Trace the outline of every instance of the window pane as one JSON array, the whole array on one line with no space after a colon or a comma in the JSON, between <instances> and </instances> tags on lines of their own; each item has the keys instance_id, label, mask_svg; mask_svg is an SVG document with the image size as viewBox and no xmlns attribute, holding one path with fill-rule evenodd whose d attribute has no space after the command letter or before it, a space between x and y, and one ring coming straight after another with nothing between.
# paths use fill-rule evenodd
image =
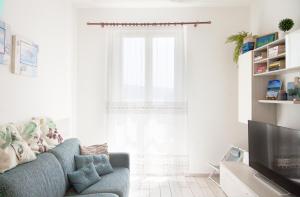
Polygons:
<instances>
[{"instance_id":1,"label":"window pane","mask_svg":"<svg viewBox=\"0 0 300 197\"><path fill-rule=\"evenodd\" d=\"M152 57L153 63L152 73L153 93L153 99L156 101L174 100L174 86L175 60L174 62L175 56L175 38L171 37L163 37L159 38L153 38L153 59Z\"/></svg>"},{"instance_id":2,"label":"window pane","mask_svg":"<svg viewBox=\"0 0 300 197\"><path fill-rule=\"evenodd\" d=\"M123 98L129 101L138 101L144 99L145 76L145 38L123 38L122 57L122 74Z\"/></svg>"}]
</instances>

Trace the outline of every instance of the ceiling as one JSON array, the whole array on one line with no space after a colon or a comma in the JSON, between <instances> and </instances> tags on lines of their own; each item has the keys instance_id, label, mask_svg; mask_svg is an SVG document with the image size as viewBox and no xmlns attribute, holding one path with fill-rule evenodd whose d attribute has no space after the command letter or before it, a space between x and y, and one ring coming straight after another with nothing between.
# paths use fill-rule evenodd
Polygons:
<instances>
[{"instance_id":1,"label":"ceiling","mask_svg":"<svg viewBox=\"0 0 300 197\"><path fill-rule=\"evenodd\" d=\"M245 6L249 5L251 0L72 0L74 3L76 7L83 8L104 7L145 7L143 8L150 7L202 7L223 6Z\"/></svg>"}]
</instances>

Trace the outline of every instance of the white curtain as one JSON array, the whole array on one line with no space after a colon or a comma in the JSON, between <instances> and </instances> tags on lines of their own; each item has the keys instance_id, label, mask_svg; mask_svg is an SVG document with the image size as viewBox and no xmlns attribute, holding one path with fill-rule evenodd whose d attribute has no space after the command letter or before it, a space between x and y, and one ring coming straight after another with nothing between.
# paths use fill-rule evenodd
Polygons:
<instances>
[{"instance_id":1,"label":"white curtain","mask_svg":"<svg viewBox=\"0 0 300 197\"><path fill-rule=\"evenodd\" d=\"M112 30L108 32L108 56L109 80L107 109L108 121L108 135L110 150L115 151L125 151L131 154L131 163L133 173L141 174L170 175L182 174L188 169L188 157L186 149L186 100L184 90L184 75L185 71L184 50L184 40L183 31L180 27L175 29L135 30Z\"/></svg>"}]
</instances>

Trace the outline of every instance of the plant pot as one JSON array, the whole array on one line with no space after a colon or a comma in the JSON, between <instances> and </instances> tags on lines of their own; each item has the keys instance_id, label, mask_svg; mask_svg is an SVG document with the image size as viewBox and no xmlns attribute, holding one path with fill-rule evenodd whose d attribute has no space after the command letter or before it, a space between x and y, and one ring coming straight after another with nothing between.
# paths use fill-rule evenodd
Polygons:
<instances>
[{"instance_id":1,"label":"plant pot","mask_svg":"<svg viewBox=\"0 0 300 197\"><path fill-rule=\"evenodd\" d=\"M248 36L244 38L243 42L244 44L247 43L251 42L255 42L255 37L251 35L252 36Z\"/></svg>"},{"instance_id":2,"label":"plant pot","mask_svg":"<svg viewBox=\"0 0 300 197\"><path fill-rule=\"evenodd\" d=\"M287 35L289 34L289 31L286 32L280 31L278 35L278 39L284 39L286 36Z\"/></svg>"}]
</instances>

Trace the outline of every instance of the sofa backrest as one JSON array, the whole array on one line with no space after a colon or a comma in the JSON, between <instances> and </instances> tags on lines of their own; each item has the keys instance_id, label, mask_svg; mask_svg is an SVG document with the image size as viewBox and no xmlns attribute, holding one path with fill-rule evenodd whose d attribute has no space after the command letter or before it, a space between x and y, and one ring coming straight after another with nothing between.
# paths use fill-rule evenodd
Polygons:
<instances>
[{"instance_id":1,"label":"sofa backrest","mask_svg":"<svg viewBox=\"0 0 300 197\"><path fill-rule=\"evenodd\" d=\"M31 162L19 165L15 168L8 171L0 175L0 196L11 197L63 197L65 193L66 183L65 184L64 174L63 170L60 164L53 154L48 153L44 153L37 156L37 159Z\"/></svg>"},{"instance_id":2,"label":"sofa backrest","mask_svg":"<svg viewBox=\"0 0 300 197\"><path fill-rule=\"evenodd\" d=\"M67 174L74 171L76 167L75 165L74 156L75 155L79 155L80 153L80 142L79 140L74 138L75 139L70 139L63 141L65 142L52 149L50 149L49 152L53 154L59 162L62 168L64 173L65 186L66 192L70 187L70 185Z\"/></svg>"}]
</instances>

